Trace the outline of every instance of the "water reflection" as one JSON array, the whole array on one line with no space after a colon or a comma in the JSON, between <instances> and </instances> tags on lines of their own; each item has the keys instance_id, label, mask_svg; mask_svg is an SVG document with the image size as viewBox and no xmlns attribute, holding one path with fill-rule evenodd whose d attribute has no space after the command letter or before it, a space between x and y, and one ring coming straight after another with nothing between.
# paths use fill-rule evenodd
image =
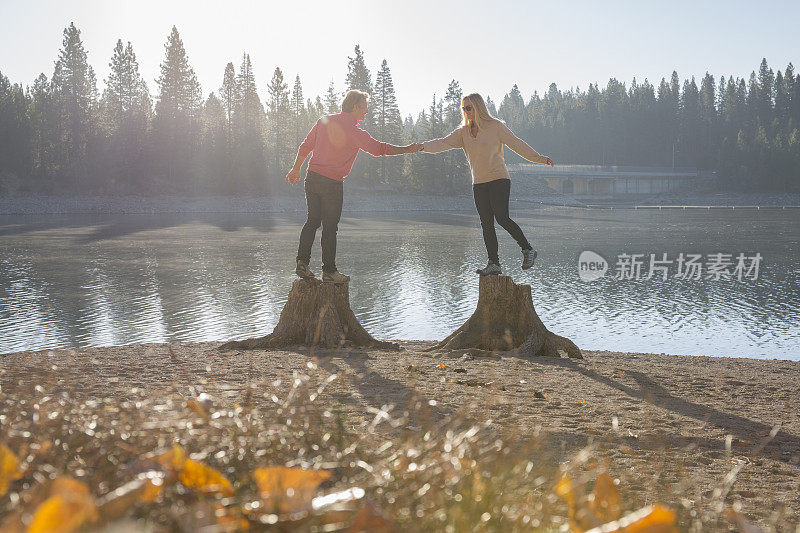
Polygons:
<instances>
[{"instance_id":1,"label":"water reflection","mask_svg":"<svg viewBox=\"0 0 800 533\"><path fill-rule=\"evenodd\" d=\"M729 355L800 359L800 291L797 266L800 226L793 211L598 211L562 208L535 209L517 208L514 216L540 254L533 271L520 271L521 254L509 236L499 229L501 259L506 273L531 286L536 310L550 328L575 340L582 348L712 355ZM114 217L56 216L43 222L29 217L0 217L0 353L27 349L150 342L220 340L266 334L276 324L291 283L301 219L237 215L144 217L131 215ZM475 214L396 213L346 217L340 227L338 267L353 276L350 289L353 309L366 328L377 337L393 339L441 339L463 322L475 308L478 282L474 272L486 259ZM618 253L667 253L670 259L681 253L760 253L764 258L758 280L616 280L610 277L586 284L577 277L577 256L587 248L601 254L613 264ZM319 244L314 249L314 266L319 270Z\"/></svg>"}]
</instances>

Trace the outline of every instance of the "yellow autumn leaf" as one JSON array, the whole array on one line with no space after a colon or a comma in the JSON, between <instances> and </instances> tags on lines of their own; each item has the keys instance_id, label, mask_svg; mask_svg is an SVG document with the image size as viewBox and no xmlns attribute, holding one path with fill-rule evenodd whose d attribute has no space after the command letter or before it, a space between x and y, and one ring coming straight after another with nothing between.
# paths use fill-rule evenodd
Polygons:
<instances>
[{"instance_id":1,"label":"yellow autumn leaf","mask_svg":"<svg viewBox=\"0 0 800 533\"><path fill-rule=\"evenodd\" d=\"M299 468L291 468L279 466L258 468L254 471L253 476L259 488L262 500L267 510L275 510L282 513L290 513L309 510L318 485L330 477L330 472L319 470L306 470Z\"/></svg>"},{"instance_id":2,"label":"yellow autumn leaf","mask_svg":"<svg viewBox=\"0 0 800 533\"><path fill-rule=\"evenodd\" d=\"M580 533L599 525L599 520L595 517L593 512L586 504L586 496L583 490L583 484L574 484L568 475L564 474L555 487L556 494L562 498L568 505L568 516L570 523L570 530L575 533Z\"/></svg>"},{"instance_id":3,"label":"yellow autumn leaf","mask_svg":"<svg viewBox=\"0 0 800 533\"><path fill-rule=\"evenodd\" d=\"M208 412L199 402L189 399L186 404L186 407L197 414L203 417L208 417Z\"/></svg>"},{"instance_id":4,"label":"yellow autumn leaf","mask_svg":"<svg viewBox=\"0 0 800 533\"><path fill-rule=\"evenodd\" d=\"M98 520L97 508L91 496L88 486L84 483L71 478L58 478L51 483L49 491L50 496L35 509L28 533L69 533L80 528L88 522Z\"/></svg>"},{"instance_id":5,"label":"yellow autumn leaf","mask_svg":"<svg viewBox=\"0 0 800 533\"><path fill-rule=\"evenodd\" d=\"M0 445L0 496L3 496L8 490L12 481L20 479L22 475L19 466L19 461L16 455L5 445Z\"/></svg>"},{"instance_id":6,"label":"yellow autumn leaf","mask_svg":"<svg viewBox=\"0 0 800 533\"><path fill-rule=\"evenodd\" d=\"M557 484L555 488L555 493L559 496L571 507L569 508L574 508L575 504L575 500L573 492L572 483L570 477L566 474L564 474Z\"/></svg>"},{"instance_id":7,"label":"yellow autumn leaf","mask_svg":"<svg viewBox=\"0 0 800 533\"><path fill-rule=\"evenodd\" d=\"M395 530L393 523L385 517L383 513L371 503L367 502L360 509L345 533L357 533L367 531L374 533L393 533Z\"/></svg>"},{"instance_id":8,"label":"yellow autumn leaf","mask_svg":"<svg viewBox=\"0 0 800 533\"><path fill-rule=\"evenodd\" d=\"M150 479L141 497L142 501L151 502L158 498L165 483L173 481L177 477L185 487L204 493L216 493L231 497L234 493L231 482L220 472L200 462L187 458L185 450L180 445L174 445L172 449L155 457L154 461L164 470L167 476L160 484L154 479Z\"/></svg>"},{"instance_id":9,"label":"yellow autumn leaf","mask_svg":"<svg viewBox=\"0 0 800 533\"><path fill-rule=\"evenodd\" d=\"M49 487L48 493L50 496L61 495L68 495L73 494L88 498L91 498L90 490L87 484L83 482L70 477L59 477L52 481Z\"/></svg>"},{"instance_id":10,"label":"yellow autumn leaf","mask_svg":"<svg viewBox=\"0 0 800 533\"><path fill-rule=\"evenodd\" d=\"M676 533L679 531L676 525L677 517L675 512L670 509L660 505L657 505L648 507L649 512L644 513L642 517L625 526L624 533Z\"/></svg>"},{"instance_id":11,"label":"yellow autumn leaf","mask_svg":"<svg viewBox=\"0 0 800 533\"><path fill-rule=\"evenodd\" d=\"M200 462L190 459L186 459L180 472L179 477L180 481L187 487L205 493L216 493L226 496L233 496L234 492L231 482L222 474L218 471Z\"/></svg>"},{"instance_id":12,"label":"yellow autumn leaf","mask_svg":"<svg viewBox=\"0 0 800 533\"><path fill-rule=\"evenodd\" d=\"M175 474L179 472L183 469L186 458L186 454L183 448L178 445L174 445L173 448L168 451L163 453L155 458L155 461L170 473Z\"/></svg>"},{"instance_id":13,"label":"yellow autumn leaf","mask_svg":"<svg viewBox=\"0 0 800 533\"><path fill-rule=\"evenodd\" d=\"M618 520L607 523L599 527L587 531L587 533L676 533L679 531L676 525L677 517L674 511L661 505L654 505L645 507L626 515Z\"/></svg>"},{"instance_id":14,"label":"yellow autumn leaf","mask_svg":"<svg viewBox=\"0 0 800 533\"><path fill-rule=\"evenodd\" d=\"M150 503L156 500L161 494L164 484L164 480L159 478L147 478L144 490L140 496L140 500L144 502Z\"/></svg>"},{"instance_id":15,"label":"yellow autumn leaf","mask_svg":"<svg viewBox=\"0 0 800 533\"><path fill-rule=\"evenodd\" d=\"M604 522L608 522L620 518L621 514L621 499L618 487L611 476L606 473L602 473L598 475L593 492L594 497L590 504L592 510L597 517Z\"/></svg>"},{"instance_id":16,"label":"yellow autumn leaf","mask_svg":"<svg viewBox=\"0 0 800 533\"><path fill-rule=\"evenodd\" d=\"M218 504L215 507L216 524L221 531L246 531L250 529L250 522L242 514L240 509L235 507L228 507Z\"/></svg>"}]
</instances>

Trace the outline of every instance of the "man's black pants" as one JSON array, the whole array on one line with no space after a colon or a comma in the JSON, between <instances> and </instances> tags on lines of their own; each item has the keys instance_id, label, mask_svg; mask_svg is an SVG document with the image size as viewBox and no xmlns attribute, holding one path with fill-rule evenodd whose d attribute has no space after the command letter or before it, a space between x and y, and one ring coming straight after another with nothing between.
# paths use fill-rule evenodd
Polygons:
<instances>
[{"instance_id":1,"label":"man's black pants","mask_svg":"<svg viewBox=\"0 0 800 533\"><path fill-rule=\"evenodd\" d=\"M521 229L509 216L510 179L504 178L472 185L475 203L480 219L483 232L483 236L489 259L499 265L498 248L498 243L494 225L495 220L513 237L523 250L532 248Z\"/></svg>"},{"instance_id":2,"label":"man's black pants","mask_svg":"<svg viewBox=\"0 0 800 533\"><path fill-rule=\"evenodd\" d=\"M307 219L301 231L297 259L309 263L311 256L311 252L317 229L322 225L322 235L321 239L323 272L333 272L337 270L335 262L336 248L336 236L341 215L343 202L343 183L308 170L305 180L305 190L308 212Z\"/></svg>"}]
</instances>

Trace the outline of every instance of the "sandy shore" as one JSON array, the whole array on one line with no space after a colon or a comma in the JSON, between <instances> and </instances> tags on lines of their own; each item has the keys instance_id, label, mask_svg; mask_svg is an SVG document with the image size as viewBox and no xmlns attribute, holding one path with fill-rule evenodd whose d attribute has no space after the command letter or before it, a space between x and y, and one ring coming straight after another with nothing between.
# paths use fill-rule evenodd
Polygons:
<instances>
[{"instance_id":1,"label":"sandy shore","mask_svg":"<svg viewBox=\"0 0 800 533\"><path fill-rule=\"evenodd\" d=\"M290 351L216 352L217 343L177 343L13 353L0 356L2 396L12 399L34 383L71 390L72 398L124 397L134 386L156 396L161 390L209 390L233 403L240 400L248 386L290 378L313 360L322 374L339 374L320 401L346 411L351 421L372 420L375 411L390 403L401 408L418 395L437 404L428 416L443 420L461 413L479 420L491 419L499 431L515 431L523 435L544 435L557 461L567 461L584 446L591 445L609 462L609 468L636 502L643 505L657 501L680 505L680 499L711 504L732 468L741 468L724 502L739 507L754 522L765 524L800 524L800 384L800 362L587 351L584 361L560 359L477 358L421 352L431 343L403 340L401 352ZM417 430L412 420L407 429Z\"/></svg>"}]
</instances>

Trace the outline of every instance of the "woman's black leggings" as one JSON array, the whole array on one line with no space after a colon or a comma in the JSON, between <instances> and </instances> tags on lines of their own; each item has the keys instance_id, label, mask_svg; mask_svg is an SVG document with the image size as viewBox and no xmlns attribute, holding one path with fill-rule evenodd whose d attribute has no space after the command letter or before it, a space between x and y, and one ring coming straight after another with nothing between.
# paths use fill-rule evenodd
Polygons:
<instances>
[{"instance_id":1,"label":"woman's black leggings","mask_svg":"<svg viewBox=\"0 0 800 533\"><path fill-rule=\"evenodd\" d=\"M509 216L510 179L503 178L473 185L473 191L475 204L480 217L485 245L488 253L489 260L499 264L498 249L498 243L494 225L495 220L513 237L523 250L531 248L521 229Z\"/></svg>"}]
</instances>

